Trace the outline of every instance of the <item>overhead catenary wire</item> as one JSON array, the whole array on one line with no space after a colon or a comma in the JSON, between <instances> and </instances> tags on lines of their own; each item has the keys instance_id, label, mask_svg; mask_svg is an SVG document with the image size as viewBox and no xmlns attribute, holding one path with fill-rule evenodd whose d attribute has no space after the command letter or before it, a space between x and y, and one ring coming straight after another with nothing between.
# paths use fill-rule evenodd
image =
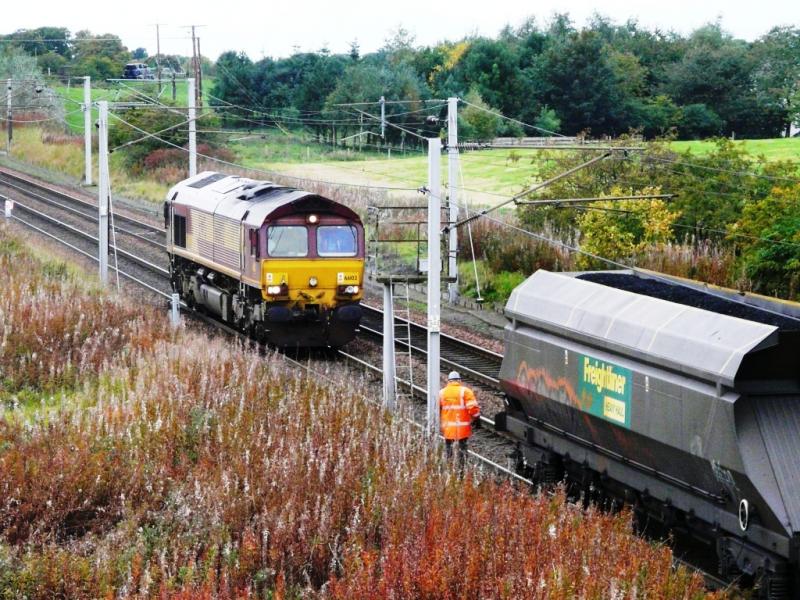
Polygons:
<instances>
[{"instance_id":1,"label":"overhead catenary wire","mask_svg":"<svg viewBox=\"0 0 800 600\"><path fill-rule=\"evenodd\" d=\"M208 160L243 170L300 181L321 184L364 189L373 189L393 191L418 191L419 187L404 187L368 185L345 183L331 181L319 180L307 177L299 177L240 164L225 160L198 152L197 156L204 158ZM150 134L155 139L166 145L176 148L188 153L189 150L179 145L157 136L129 122L112 112L109 115L120 122L143 134Z\"/></svg>"},{"instance_id":2,"label":"overhead catenary wire","mask_svg":"<svg viewBox=\"0 0 800 600\"><path fill-rule=\"evenodd\" d=\"M652 156L645 156L641 158L646 161L655 161L679 165L714 172L726 173L742 177L751 177L774 181L783 181L797 184L800 183L800 178L793 178L789 177L775 176L759 173L726 169L693 163L684 161Z\"/></svg>"},{"instance_id":3,"label":"overhead catenary wire","mask_svg":"<svg viewBox=\"0 0 800 600\"><path fill-rule=\"evenodd\" d=\"M558 137L568 137L563 134L521 121L504 115L503 114L472 103L460 98L459 97L459 102L471 107L496 116L506 120L534 130L549 134Z\"/></svg>"},{"instance_id":4,"label":"overhead catenary wire","mask_svg":"<svg viewBox=\"0 0 800 600\"><path fill-rule=\"evenodd\" d=\"M679 221L676 221L669 226L692 230L700 230L718 234L777 245L782 245L794 247L800 247L800 242L795 242L783 240L761 237L734 231L718 229ZM641 214L634 211L616 208L591 206L561 206L556 205L557 208L571 208L575 210L586 211L594 211L611 212L619 214L639 215Z\"/></svg>"},{"instance_id":5,"label":"overhead catenary wire","mask_svg":"<svg viewBox=\"0 0 800 600\"><path fill-rule=\"evenodd\" d=\"M560 173L521 192L492 207L487 208L473 216L469 216L454 224L449 225L444 229L445 233L453 227L458 227L507 205L520 199L521 198L573 174L578 171L589 167L611 156L611 152L606 152L603 154L593 158L564 172Z\"/></svg>"},{"instance_id":6,"label":"overhead catenary wire","mask_svg":"<svg viewBox=\"0 0 800 600\"><path fill-rule=\"evenodd\" d=\"M585 250L579 247L523 228L487 215L478 214L477 217L483 217L490 221L518 232L522 234L571 252L580 254L612 266L637 272L642 270L634 265L617 260L608 258ZM695 289L690 285L667 276L663 273L648 270L646 275L669 285L676 285L689 289ZM800 318L767 308L759 307L759 309L770 313L800 322ZM704 289L704 293L729 301L734 301L730 297L717 293L711 289Z\"/></svg>"}]
</instances>

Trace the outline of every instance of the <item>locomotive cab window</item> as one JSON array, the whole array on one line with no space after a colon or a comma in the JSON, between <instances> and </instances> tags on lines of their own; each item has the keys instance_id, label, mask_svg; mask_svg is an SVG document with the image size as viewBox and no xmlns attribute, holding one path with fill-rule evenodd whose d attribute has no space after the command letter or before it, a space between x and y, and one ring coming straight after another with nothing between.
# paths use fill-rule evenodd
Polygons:
<instances>
[{"instance_id":1,"label":"locomotive cab window","mask_svg":"<svg viewBox=\"0 0 800 600\"><path fill-rule=\"evenodd\" d=\"M348 225L331 225L317 227L317 251L319 256L324 257L349 257L356 256L358 249L358 239L356 226Z\"/></svg>"},{"instance_id":2,"label":"locomotive cab window","mask_svg":"<svg viewBox=\"0 0 800 600\"><path fill-rule=\"evenodd\" d=\"M305 226L270 226L268 229L268 254L273 257L306 257L308 254L308 233Z\"/></svg>"},{"instance_id":3,"label":"locomotive cab window","mask_svg":"<svg viewBox=\"0 0 800 600\"><path fill-rule=\"evenodd\" d=\"M174 245L186 248L186 218L187 217L173 214L173 241Z\"/></svg>"}]
</instances>

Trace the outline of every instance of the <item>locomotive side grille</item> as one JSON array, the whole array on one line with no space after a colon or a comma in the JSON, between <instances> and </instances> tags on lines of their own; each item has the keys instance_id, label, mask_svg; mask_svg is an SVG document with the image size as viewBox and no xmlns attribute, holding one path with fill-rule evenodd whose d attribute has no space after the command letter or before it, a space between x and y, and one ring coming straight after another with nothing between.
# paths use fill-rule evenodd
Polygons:
<instances>
[{"instance_id":1,"label":"locomotive side grille","mask_svg":"<svg viewBox=\"0 0 800 600\"><path fill-rule=\"evenodd\" d=\"M213 260L230 268L236 269L240 269L240 255L241 251L240 238L240 224L234 220L216 215L213 218Z\"/></svg>"}]
</instances>

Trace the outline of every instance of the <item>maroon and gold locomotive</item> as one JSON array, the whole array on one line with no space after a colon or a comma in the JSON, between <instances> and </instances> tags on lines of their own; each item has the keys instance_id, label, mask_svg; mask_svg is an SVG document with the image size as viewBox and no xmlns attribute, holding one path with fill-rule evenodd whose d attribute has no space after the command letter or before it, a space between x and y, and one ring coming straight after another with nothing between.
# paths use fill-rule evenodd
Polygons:
<instances>
[{"instance_id":1,"label":"maroon and gold locomotive","mask_svg":"<svg viewBox=\"0 0 800 600\"><path fill-rule=\"evenodd\" d=\"M283 347L342 346L354 338L361 316L360 300L363 294L365 244L363 224L357 214L345 206L316 194L261 181L213 172L203 172L176 185L169 191L164 208L167 244L173 288L188 305L200 307L260 340Z\"/></svg>"}]
</instances>

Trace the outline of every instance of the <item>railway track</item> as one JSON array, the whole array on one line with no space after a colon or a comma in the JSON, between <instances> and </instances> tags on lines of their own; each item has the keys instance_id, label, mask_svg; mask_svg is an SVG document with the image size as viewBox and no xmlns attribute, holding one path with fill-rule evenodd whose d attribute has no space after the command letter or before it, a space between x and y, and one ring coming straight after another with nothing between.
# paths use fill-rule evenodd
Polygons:
<instances>
[{"instance_id":1,"label":"railway track","mask_svg":"<svg viewBox=\"0 0 800 600\"><path fill-rule=\"evenodd\" d=\"M97 237L80 227L53 216L20 200L21 195L31 204L38 202L57 212L97 225L96 205L51 187L0 169L0 189L5 189L15 202L13 220L89 259L97 262ZM442 371L457 370L475 386L489 393L499 393L499 373L502 355L443 334L441 338ZM168 270L154 261L145 259L131 251L112 245L109 269L123 278L163 299L168 299L171 295ZM475 438L485 438L485 443L493 447L492 457L470 450L469 454L475 461L504 476L530 485L534 484L502 464L497 455L513 448L513 443L494 430L494 421L484 416L482 420L489 429L477 430ZM115 226L116 233L156 249L165 249L164 232L153 225L128 216L115 215L115 220L124 226ZM382 311L364 304L364 315L361 328L363 334L373 339L382 339ZM421 357L427 354L427 328L411 321L411 353ZM204 314L191 311L183 304L183 309L192 317L239 338L253 342L240 332ZM336 352L341 359L377 375L382 374L382 367L341 350ZM676 557L675 564L687 566L701 573L710 589L719 589L728 585L715 575ZM284 355L285 360L309 372L317 373L311 365ZM426 389L412 384L413 395L422 398L426 396ZM398 340L397 345L407 348L409 342ZM419 421L408 419L417 427L425 428ZM116 250L116 265L113 257Z\"/></svg>"}]
</instances>

